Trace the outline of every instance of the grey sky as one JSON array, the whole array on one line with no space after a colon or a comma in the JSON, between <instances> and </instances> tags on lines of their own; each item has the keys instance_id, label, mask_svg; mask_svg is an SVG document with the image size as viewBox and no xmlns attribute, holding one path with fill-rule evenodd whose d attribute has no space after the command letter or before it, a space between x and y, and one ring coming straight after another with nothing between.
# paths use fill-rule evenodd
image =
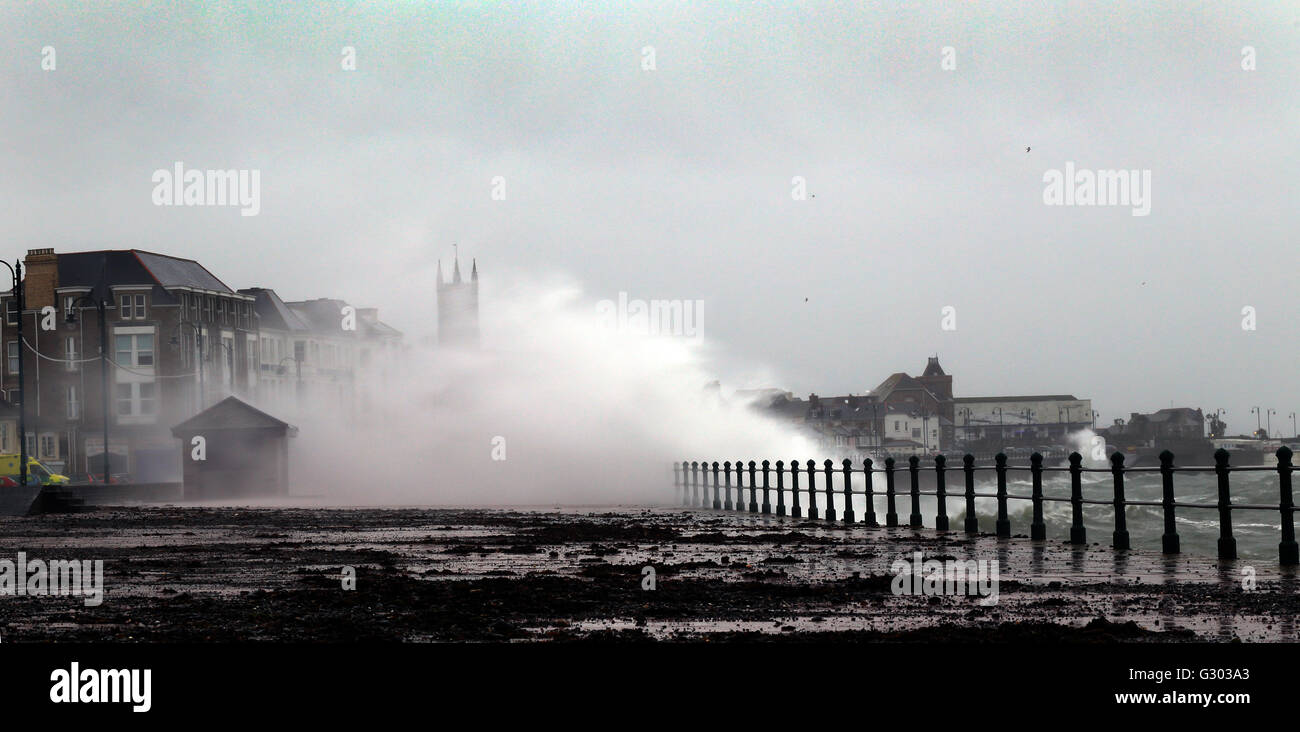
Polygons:
<instances>
[{"instance_id":1,"label":"grey sky","mask_svg":"<svg viewBox=\"0 0 1300 732\"><path fill-rule=\"evenodd\" d=\"M463 255L479 257L486 319L501 283L556 271L574 277L592 298L703 299L705 335L727 386L779 385L802 394L864 392L895 370L918 372L937 351L961 395L1070 392L1092 400L1104 419L1176 404L1227 409L1233 432L1254 427L1250 406L1276 409L1275 433L1300 406L1297 382L1297 171L1300 155L1300 8L1293 4L1197 4L951 3L928 4L547 4L518 9L490 4L195 3L148 11L90 3L7 4L0 10L1 218L7 259L37 245L66 250L137 247L198 259L233 287L274 286L286 299L333 296L380 307L383 318L417 338L432 331L433 263L459 241ZM235 209L154 207L150 174L179 160L193 168L254 168L261 171L261 214L242 218ZM1128 207L1050 207L1043 204L1043 174L1068 162L1087 169L1150 169L1151 215L1135 218ZM815 199L791 201L793 176L804 176ZM1241 330L1242 307L1258 309L1258 331ZM957 331L940 330L940 310L956 307ZM356 47L357 71L340 69L341 48ZM490 200L492 177L506 179L507 201ZM57 70L41 70L43 46L56 48ZM942 47L955 47L956 70L940 68ZM1256 48L1257 70L1240 68L1246 45ZM644 46L654 46L657 70L642 71Z\"/></svg>"}]
</instances>

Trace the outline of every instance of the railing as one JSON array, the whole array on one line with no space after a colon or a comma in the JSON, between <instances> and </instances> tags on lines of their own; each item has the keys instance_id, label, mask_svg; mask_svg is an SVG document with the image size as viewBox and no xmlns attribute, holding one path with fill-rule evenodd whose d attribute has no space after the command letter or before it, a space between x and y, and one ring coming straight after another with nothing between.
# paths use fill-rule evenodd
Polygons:
<instances>
[{"instance_id":1,"label":"railing","mask_svg":"<svg viewBox=\"0 0 1300 732\"><path fill-rule=\"evenodd\" d=\"M1044 467L1042 454L1033 453L1029 466L1008 466L1006 454L997 454L994 466L976 466L973 454L963 456L965 533L979 533L975 498L994 498L997 502L996 534L1000 538L1011 538L1008 500L1032 501L1031 540L1046 539L1043 502L1068 502L1071 506L1070 544L1086 545L1083 505L1111 505L1115 510L1112 546L1119 551L1131 548L1124 509L1130 506L1161 507L1164 520L1162 552L1177 555L1181 547L1175 524L1175 509L1217 509L1219 516L1218 556L1222 559L1237 559L1237 547L1232 531L1233 510L1277 510L1281 517L1280 564L1300 565L1300 549L1295 538L1292 484L1292 451L1285 446L1276 451L1277 466L1230 467L1228 450L1216 450L1214 467L1174 467L1174 455L1167 450L1161 453L1159 468L1125 468L1123 453L1112 454L1110 468L1084 468L1079 452L1070 453L1068 467ZM691 462L674 463L674 486L684 506L745 511L744 490L749 489L748 512L773 514L769 492L776 490L775 516L787 516L786 495L790 496L789 516L803 518L801 496L808 497L807 519L819 519L817 477L820 471L826 506L824 520L856 524L852 496L865 496L865 526L879 526L875 505L874 476L883 474L885 481L885 526L898 527L896 461L888 457L884 469L874 468L872 459L863 460L861 468L854 468L851 460L844 459L839 468L828 458L819 471L815 460L808 460L802 472L798 461L775 461L776 486L771 486L771 461L748 461L749 484L744 484L745 463ZM923 528L920 495L936 496L935 529L948 531L946 457L934 457L935 490L920 490L920 458L908 458L910 511L908 526ZM1280 504L1232 504L1230 492L1230 473L1274 470L1278 473ZM1174 473L1215 473L1219 499L1214 503L1177 502L1174 495ZM1158 502L1125 500L1125 474L1158 471L1162 478L1162 499ZM1083 499L1082 474L1086 472L1111 472L1113 481L1113 500ZM1069 498L1043 495L1043 473L1069 472L1071 489ZM1007 492L1007 472L1014 470L1031 472L1031 495L1014 495ZM992 469L996 474L996 493L975 493L975 473ZM835 474L840 473L844 508L842 518L835 515ZM853 488L853 474L863 475L863 489ZM734 504L732 498L732 474L736 479ZM783 483L788 474L792 482L788 490ZM807 478L806 488L800 485L801 475ZM712 499L708 496L712 471ZM761 488L761 509L756 495ZM757 475L761 469L761 487Z\"/></svg>"}]
</instances>

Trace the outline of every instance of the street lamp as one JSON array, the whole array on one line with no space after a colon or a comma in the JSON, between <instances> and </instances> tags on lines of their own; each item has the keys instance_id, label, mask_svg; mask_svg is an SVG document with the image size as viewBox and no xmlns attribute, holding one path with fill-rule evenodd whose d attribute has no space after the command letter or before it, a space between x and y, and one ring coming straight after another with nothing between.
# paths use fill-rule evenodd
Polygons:
<instances>
[{"instance_id":1,"label":"street lamp","mask_svg":"<svg viewBox=\"0 0 1300 732\"><path fill-rule=\"evenodd\" d=\"M963 408L957 412L963 416L963 428L964 434L963 447L968 444L970 440L969 433L971 412L970 408Z\"/></svg>"},{"instance_id":2,"label":"street lamp","mask_svg":"<svg viewBox=\"0 0 1300 732\"><path fill-rule=\"evenodd\" d=\"M234 348L232 344L228 344L222 341L217 341L217 345L226 351L226 373L229 378L230 391L233 395L235 388L234 353Z\"/></svg>"},{"instance_id":3,"label":"street lamp","mask_svg":"<svg viewBox=\"0 0 1300 732\"><path fill-rule=\"evenodd\" d=\"M69 304L66 319L67 323L75 323L77 319L77 305L83 301L87 302L95 306L98 315L101 339L100 346L101 374L101 393L103 421L104 463L103 468L104 482L107 486L111 479L110 462L108 376L107 367L108 365L105 302L102 298L95 298L88 295L80 295Z\"/></svg>"},{"instance_id":4,"label":"street lamp","mask_svg":"<svg viewBox=\"0 0 1300 732\"><path fill-rule=\"evenodd\" d=\"M1260 407L1256 406L1251 408L1250 412L1256 414L1257 418L1257 430L1255 434L1256 437L1259 437L1259 432L1262 428L1261 419L1261 412Z\"/></svg>"},{"instance_id":5,"label":"street lamp","mask_svg":"<svg viewBox=\"0 0 1300 732\"><path fill-rule=\"evenodd\" d=\"M1090 415L1091 419L1092 428L1095 432L1096 426L1096 420L1099 415L1098 411L1092 410Z\"/></svg>"},{"instance_id":6,"label":"street lamp","mask_svg":"<svg viewBox=\"0 0 1300 732\"><path fill-rule=\"evenodd\" d=\"M24 305L21 261L16 259L13 265L0 260L11 272L13 280L13 285L12 289L17 317L19 400L19 422L18 426L20 449L20 485L27 485L28 469L28 458L25 425L25 407L26 395L24 373L24 358L23 315Z\"/></svg>"},{"instance_id":7,"label":"street lamp","mask_svg":"<svg viewBox=\"0 0 1300 732\"><path fill-rule=\"evenodd\" d=\"M870 405L872 413L872 433L876 443L876 449L879 450L882 444L879 429L882 425L878 425L878 410L879 404L873 401ZM301 366L299 361L299 380L301 380L300 370Z\"/></svg>"},{"instance_id":8,"label":"street lamp","mask_svg":"<svg viewBox=\"0 0 1300 732\"><path fill-rule=\"evenodd\" d=\"M1266 421L1267 427L1266 434L1271 438L1272 434L1271 425L1271 416L1276 414L1276 410L1270 408L1266 410Z\"/></svg>"},{"instance_id":9,"label":"street lamp","mask_svg":"<svg viewBox=\"0 0 1300 732\"><path fill-rule=\"evenodd\" d=\"M1289 416L1293 422L1293 438L1300 438L1300 432L1298 432L1296 427L1297 421L1296 423L1297 416L1295 412L1291 412Z\"/></svg>"},{"instance_id":10,"label":"street lamp","mask_svg":"<svg viewBox=\"0 0 1300 732\"><path fill-rule=\"evenodd\" d=\"M198 349L198 366L200 386L200 404L199 411L202 411L206 405L206 399L204 368L203 338L200 326L196 323L187 321L177 322L177 332L182 325L193 327L195 334L195 339ZM172 345L179 345L181 341L174 335L170 341Z\"/></svg>"},{"instance_id":11,"label":"street lamp","mask_svg":"<svg viewBox=\"0 0 1300 732\"><path fill-rule=\"evenodd\" d=\"M295 399L296 404L300 407L302 394L302 384L301 361L295 356L287 356L280 359L277 365L277 371L279 375L285 374L284 361L293 361L296 365L296 376Z\"/></svg>"}]
</instances>

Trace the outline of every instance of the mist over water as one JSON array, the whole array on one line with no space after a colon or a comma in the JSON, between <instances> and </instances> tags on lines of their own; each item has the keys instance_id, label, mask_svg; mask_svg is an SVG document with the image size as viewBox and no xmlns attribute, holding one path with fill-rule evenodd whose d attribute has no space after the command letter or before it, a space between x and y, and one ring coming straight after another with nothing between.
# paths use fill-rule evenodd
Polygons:
<instances>
[{"instance_id":1,"label":"mist over water","mask_svg":"<svg viewBox=\"0 0 1300 732\"><path fill-rule=\"evenodd\" d=\"M673 503L671 463L684 460L835 460L836 467L845 455L818 447L793 425L768 418L732 393L720 394L705 387L717 377L711 366L718 356L707 338L648 335L634 328L612 328L593 297L562 277L541 285L534 280L502 283L482 301L483 348L462 350L409 345L393 361L376 369L374 381L357 387L370 392L370 409L361 410L348 400L316 392L299 405L261 405L300 428L290 447L290 497L259 503L352 506L586 506ZM1234 513L1234 527L1242 557L1269 558L1275 553L1280 523L1274 512ZM1218 534L1217 512L1183 508L1177 518L1184 552L1213 555ZM1158 507L1129 507L1128 524L1134 547L1158 551L1163 518ZM1238 473L1233 476L1234 503L1275 503L1277 477L1270 473ZM1178 501L1214 503L1217 492L1212 474L1179 473L1175 482ZM1069 434L1065 446L1082 454L1085 469L1109 469L1108 447L1098 456L1099 437L1089 428ZM1090 541L1108 541L1115 520L1111 506L1087 505L1084 512ZM1160 500L1159 474L1135 472L1126 479L1129 500ZM1047 502L1044 511L1050 539L1067 538L1071 511L1067 502ZM1084 472L1084 497L1105 499L1113 494L1109 472ZM1046 496L1069 497L1068 472L1047 472L1042 485ZM1010 516L1015 533L1027 533L1031 512L1028 501L1011 501ZM981 497L975 505L983 529L992 530L997 502ZM1029 473L1012 470L1007 479L1011 494L1029 494ZM950 485L948 513L958 527L964 514L963 501ZM921 498L926 526L933 526L934 498ZM979 474L977 492L993 492L991 473ZM877 486L877 513L884 514L883 496ZM865 508L863 497L853 499L860 514ZM780 376L771 376L762 385L780 384Z\"/></svg>"},{"instance_id":2,"label":"mist over water","mask_svg":"<svg viewBox=\"0 0 1300 732\"><path fill-rule=\"evenodd\" d=\"M790 428L704 389L716 377L710 372L708 339L645 335L631 330L608 327L591 298L570 282L554 279L549 284L509 283L482 298L483 347L475 351L411 346L371 385L374 407L361 413L328 398L314 398L286 418L301 429L290 445L290 495L338 505L491 505L671 503L671 462L685 460L725 460L812 456L815 448Z\"/></svg>"}]
</instances>

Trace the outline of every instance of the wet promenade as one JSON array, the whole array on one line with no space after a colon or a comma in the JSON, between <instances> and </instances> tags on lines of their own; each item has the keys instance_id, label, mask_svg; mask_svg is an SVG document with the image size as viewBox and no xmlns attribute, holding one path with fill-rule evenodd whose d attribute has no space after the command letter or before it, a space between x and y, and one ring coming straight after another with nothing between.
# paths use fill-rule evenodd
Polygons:
<instances>
[{"instance_id":1,"label":"wet promenade","mask_svg":"<svg viewBox=\"0 0 1300 732\"><path fill-rule=\"evenodd\" d=\"M610 640L731 641L1062 641L1066 642L1295 641L1296 573L1269 562L1114 551L1109 547L905 528L845 527L818 521L672 508L381 509L149 507L100 510L86 514L0 519L0 558L104 559L105 601L100 607L84 607L79 598L0 596L0 628L4 642L77 640L528 641ZM938 561L998 561L998 601L985 606L968 596L895 595L893 563L918 553ZM344 589L348 568L355 571L355 590Z\"/></svg>"}]
</instances>

